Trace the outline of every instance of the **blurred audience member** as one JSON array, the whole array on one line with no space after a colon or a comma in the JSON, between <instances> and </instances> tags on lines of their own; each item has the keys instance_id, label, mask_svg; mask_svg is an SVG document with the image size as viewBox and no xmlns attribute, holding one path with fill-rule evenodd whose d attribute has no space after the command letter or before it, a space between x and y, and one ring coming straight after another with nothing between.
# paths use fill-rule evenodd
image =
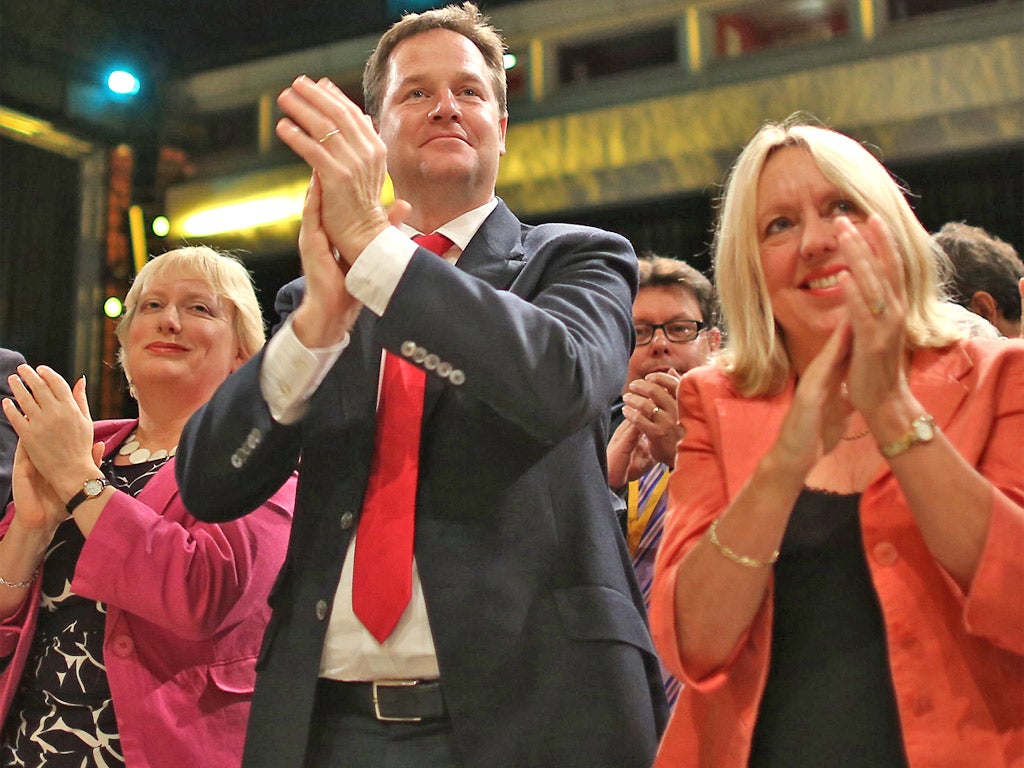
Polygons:
<instances>
[{"instance_id":1,"label":"blurred audience member","mask_svg":"<svg viewBox=\"0 0 1024 768\"><path fill-rule=\"evenodd\" d=\"M1000 339L1004 337L998 329L982 316L955 302L947 299L941 302L941 308L948 318L959 327L966 337L992 339Z\"/></svg>"},{"instance_id":2,"label":"blurred audience member","mask_svg":"<svg viewBox=\"0 0 1024 768\"><path fill-rule=\"evenodd\" d=\"M1024 263L1012 245L978 227L958 222L948 222L934 236L935 241L949 257L953 265L952 286L953 300L989 321L1003 336L1011 338L1024 336L1019 284L1024 275Z\"/></svg>"},{"instance_id":3,"label":"blurred audience member","mask_svg":"<svg viewBox=\"0 0 1024 768\"><path fill-rule=\"evenodd\" d=\"M626 539L645 602L649 605L655 558L660 543L668 497L666 491L669 475L675 461L677 443L682 436L676 404L676 390L681 374L708 361L720 344L720 331L714 326L713 287L707 278L684 261L644 253L639 260L639 290L632 307L637 342L629 361L627 384L623 392L622 419L614 431L608 447L609 485L627 499ZM678 695L680 682L663 669L666 693L670 706Z\"/></svg>"}]
</instances>

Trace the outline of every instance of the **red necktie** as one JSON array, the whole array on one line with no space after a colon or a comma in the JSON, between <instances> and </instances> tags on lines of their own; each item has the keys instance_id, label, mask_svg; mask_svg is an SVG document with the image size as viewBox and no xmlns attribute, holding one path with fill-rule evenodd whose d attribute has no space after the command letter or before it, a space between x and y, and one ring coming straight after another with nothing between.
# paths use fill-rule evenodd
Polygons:
<instances>
[{"instance_id":1,"label":"red necktie","mask_svg":"<svg viewBox=\"0 0 1024 768\"><path fill-rule=\"evenodd\" d=\"M383 643L396 626L410 599L418 465L425 379L425 371L388 351L386 355L377 413L374 457L356 540L352 596L354 613L379 643ZM440 255L451 247L452 241L443 235L436 233L412 238L421 246Z\"/></svg>"}]
</instances>

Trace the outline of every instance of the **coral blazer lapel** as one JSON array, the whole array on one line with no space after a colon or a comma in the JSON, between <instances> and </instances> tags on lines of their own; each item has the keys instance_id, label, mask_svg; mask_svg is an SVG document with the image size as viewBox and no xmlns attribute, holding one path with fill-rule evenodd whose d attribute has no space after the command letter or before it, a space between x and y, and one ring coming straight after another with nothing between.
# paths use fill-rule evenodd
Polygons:
<instances>
[{"instance_id":1,"label":"coral blazer lapel","mask_svg":"<svg viewBox=\"0 0 1024 768\"><path fill-rule=\"evenodd\" d=\"M792 402L795 391L795 381L791 378L782 392L772 397L749 399L729 397L717 400L716 405L725 475L730 499L735 496L775 441ZM968 392L961 380L972 371L973 363L963 350L919 350L914 354L908 376L910 388L925 410L932 415L940 429L944 429L963 405ZM890 475L888 463L883 462L871 485ZM751 430L751 425L757 425L757 430Z\"/></svg>"},{"instance_id":2,"label":"coral blazer lapel","mask_svg":"<svg viewBox=\"0 0 1024 768\"><path fill-rule=\"evenodd\" d=\"M716 400L715 405L720 431L721 453L729 498L733 498L752 475L757 465L775 441L793 399L794 385L792 378L780 394L766 398L744 398L730 397ZM751 425L758 425L756 430L751 429Z\"/></svg>"}]
</instances>

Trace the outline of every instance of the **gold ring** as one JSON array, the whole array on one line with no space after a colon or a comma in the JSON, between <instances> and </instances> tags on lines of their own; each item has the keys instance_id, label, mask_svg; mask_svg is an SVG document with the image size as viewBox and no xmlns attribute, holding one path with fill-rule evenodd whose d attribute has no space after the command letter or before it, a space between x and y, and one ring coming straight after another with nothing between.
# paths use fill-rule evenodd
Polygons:
<instances>
[{"instance_id":1,"label":"gold ring","mask_svg":"<svg viewBox=\"0 0 1024 768\"><path fill-rule=\"evenodd\" d=\"M652 411L651 416L652 420L660 411L661 410L659 406L655 405Z\"/></svg>"},{"instance_id":2,"label":"gold ring","mask_svg":"<svg viewBox=\"0 0 1024 768\"><path fill-rule=\"evenodd\" d=\"M326 142L334 136L342 132L339 128L335 128L327 133L317 141L322 144Z\"/></svg>"},{"instance_id":3,"label":"gold ring","mask_svg":"<svg viewBox=\"0 0 1024 768\"><path fill-rule=\"evenodd\" d=\"M877 318L885 314L887 307L885 300L879 300L879 301L869 306L869 310L872 315Z\"/></svg>"}]
</instances>

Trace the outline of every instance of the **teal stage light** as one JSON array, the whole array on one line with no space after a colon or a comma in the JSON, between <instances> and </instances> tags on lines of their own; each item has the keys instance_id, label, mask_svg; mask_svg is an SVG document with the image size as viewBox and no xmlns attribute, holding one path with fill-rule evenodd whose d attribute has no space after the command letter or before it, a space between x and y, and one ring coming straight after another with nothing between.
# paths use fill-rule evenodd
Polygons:
<instances>
[{"instance_id":1,"label":"teal stage light","mask_svg":"<svg viewBox=\"0 0 1024 768\"><path fill-rule=\"evenodd\" d=\"M140 92L141 84L137 76L129 71L119 69L113 71L108 75L107 82L107 86L111 92L121 95L132 96Z\"/></svg>"}]
</instances>

